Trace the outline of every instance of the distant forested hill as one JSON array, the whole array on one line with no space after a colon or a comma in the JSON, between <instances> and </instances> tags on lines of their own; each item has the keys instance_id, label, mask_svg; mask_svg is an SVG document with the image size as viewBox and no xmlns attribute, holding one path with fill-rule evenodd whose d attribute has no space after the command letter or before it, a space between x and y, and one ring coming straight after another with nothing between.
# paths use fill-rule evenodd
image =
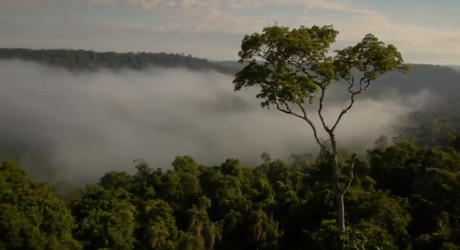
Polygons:
<instances>
[{"instance_id":1,"label":"distant forested hill","mask_svg":"<svg viewBox=\"0 0 460 250\"><path fill-rule=\"evenodd\" d=\"M460 71L460 65L447 65L447 66L456 70Z\"/></svg>"},{"instance_id":2,"label":"distant forested hill","mask_svg":"<svg viewBox=\"0 0 460 250\"><path fill-rule=\"evenodd\" d=\"M61 66L76 71L84 71L88 70L93 71L101 68L116 69L129 68L135 70L141 70L152 66L156 66L168 68L177 68L181 67L187 69L199 71L204 70L214 70L221 73L228 74L234 74L234 70L230 68L209 61L205 59L197 58L189 55L166 53L144 53L146 52L134 53L98 52L83 50L53 49L51 50L15 49L0 48L0 59L18 59L43 63L57 66Z\"/></svg>"},{"instance_id":3,"label":"distant forested hill","mask_svg":"<svg viewBox=\"0 0 460 250\"><path fill-rule=\"evenodd\" d=\"M244 66L234 61L224 61L214 62L204 59L194 57L190 55L161 53L131 53L99 52L80 50L57 49L51 50L15 49L0 49L0 59L18 59L38 62L65 67L71 70L77 71L84 70L96 70L100 68L116 69L128 68L136 70L141 70L153 66L158 66L168 68L184 68L197 71L208 70L213 70L224 74L233 75L240 70ZM460 95L460 71L454 70L453 67L430 65L412 64L409 73L405 75L398 73L390 73L380 78L378 84L369 89L369 95L378 96L383 90L394 89L401 93L406 94L413 93L425 89L429 90L442 96L452 98Z\"/></svg>"},{"instance_id":4,"label":"distant forested hill","mask_svg":"<svg viewBox=\"0 0 460 250\"><path fill-rule=\"evenodd\" d=\"M404 75L398 72L390 73L383 76L379 79L377 84L368 90L373 95L375 95L383 89L387 89L389 88L394 89L403 94L410 94L425 89L441 95L445 97L457 97L460 93L460 71L454 70L455 66L443 66L423 64L411 64L409 73ZM234 61L220 61L219 64L232 69L235 71L241 70L243 66ZM458 70L460 70L460 66L456 66Z\"/></svg>"}]
</instances>

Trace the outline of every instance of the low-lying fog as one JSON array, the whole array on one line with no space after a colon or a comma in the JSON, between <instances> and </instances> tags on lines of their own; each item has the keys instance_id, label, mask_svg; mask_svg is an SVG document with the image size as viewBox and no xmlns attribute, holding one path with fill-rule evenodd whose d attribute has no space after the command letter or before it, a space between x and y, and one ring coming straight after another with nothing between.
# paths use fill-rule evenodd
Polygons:
<instances>
[{"instance_id":1,"label":"low-lying fog","mask_svg":"<svg viewBox=\"0 0 460 250\"><path fill-rule=\"evenodd\" d=\"M247 164L258 164L262 150L271 153L273 157L286 158L291 153L318 152L318 146L314 143L309 126L298 118L282 114L274 109L268 110L260 108L259 100L255 99L256 90L245 90L233 93L232 77L212 72L194 72L176 69L153 69L143 72L125 70L118 73L103 71L96 73L71 73L66 70L22 61L0 61L0 149L4 156L13 157L12 153L18 153L21 161L35 178L50 180L63 179L76 182L96 180L108 171L133 171L133 159L144 158L153 167L168 168L176 155L190 155L203 164L219 164L227 158L238 158ZM369 148L380 134L395 135L394 126L402 121L399 115L412 110L428 97L426 91L404 98L392 93L378 101L359 97L354 108L346 114L337 130L337 135L340 145L361 150ZM346 104L336 101L325 108L326 119L331 123ZM334 101L344 90L339 87L330 88L329 99ZM316 112L312 110L311 114L319 128Z\"/></svg>"}]
</instances>

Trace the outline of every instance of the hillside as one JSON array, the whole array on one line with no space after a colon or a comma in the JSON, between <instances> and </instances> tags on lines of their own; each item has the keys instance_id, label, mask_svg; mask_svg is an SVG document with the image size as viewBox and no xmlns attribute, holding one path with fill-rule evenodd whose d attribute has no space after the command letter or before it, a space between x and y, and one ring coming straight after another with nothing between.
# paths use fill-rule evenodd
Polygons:
<instances>
[{"instance_id":1,"label":"hillside","mask_svg":"<svg viewBox=\"0 0 460 250\"><path fill-rule=\"evenodd\" d=\"M230 69L221 65L213 63L205 59L197 58L190 55L161 53L127 53L105 52L98 52L83 50L53 49L54 50L38 50L18 48L16 49L0 48L0 59L6 60L15 59L20 59L26 61L38 62L57 66L61 66L73 71L94 71L100 68L106 68L116 70L127 68L135 70L141 70L152 66L168 68L184 68L197 71L206 70L212 70L226 74L232 74L235 72Z\"/></svg>"},{"instance_id":2,"label":"hillside","mask_svg":"<svg viewBox=\"0 0 460 250\"><path fill-rule=\"evenodd\" d=\"M209 70L213 70L224 74L233 75L240 70L244 66L234 61L224 61L212 62L208 60L179 54L157 53L130 53L98 52L82 50L68 50L64 49L46 50L20 49L12 49L0 48L0 59L19 59L29 61L33 61L52 65L65 67L74 71L88 70L92 71L102 68L106 68L116 70L124 68L128 68L136 70L141 70L153 66L158 66L168 68L184 68L196 71ZM460 93L460 72L453 69L453 67L429 65L413 64L408 74L404 75L397 73L390 73L382 77L377 85L370 89L370 95L378 95L382 90L395 89L404 94L411 93L426 89L443 96L454 97Z\"/></svg>"},{"instance_id":3,"label":"hillside","mask_svg":"<svg viewBox=\"0 0 460 250\"><path fill-rule=\"evenodd\" d=\"M460 65L446 65L446 66L454 69L460 71Z\"/></svg>"},{"instance_id":4,"label":"hillside","mask_svg":"<svg viewBox=\"0 0 460 250\"><path fill-rule=\"evenodd\" d=\"M389 88L397 90L401 93L406 94L412 93L423 90L429 90L434 93L438 93L442 96L455 97L460 93L460 72L453 69L456 68L460 70L460 66L445 66L422 64L411 64L409 73L404 75L399 73L400 72L389 73L381 77L376 85L369 89L370 95L378 95L382 89L388 90ZM241 70L243 66L235 61L221 61L215 63L230 68L235 71Z\"/></svg>"}]
</instances>

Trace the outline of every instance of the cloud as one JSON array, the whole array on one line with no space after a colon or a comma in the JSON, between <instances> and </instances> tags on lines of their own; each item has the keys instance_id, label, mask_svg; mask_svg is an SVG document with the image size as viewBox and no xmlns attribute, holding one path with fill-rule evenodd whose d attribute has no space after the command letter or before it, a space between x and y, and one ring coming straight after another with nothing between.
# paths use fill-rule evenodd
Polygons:
<instances>
[{"instance_id":1,"label":"cloud","mask_svg":"<svg viewBox=\"0 0 460 250\"><path fill-rule=\"evenodd\" d=\"M374 14L378 14L375 11L348 7L337 3L335 3L324 1L307 1L306 3L307 7L312 8L319 8L332 10L349 12L354 13Z\"/></svg>"},{"instance_id":2,"label":"cloud","mask_svg":"<svg viewBox=\"0 0 460 250\"><path fill-rule=\"evenodd\" d=\"M0 2L0 11L3 10L7 10L16 8L23 9L33 9L37 7L38 6L37 2L28 0L5 0Z\"/></svg>"},{"instance_id":3,"label":"cloud","mask_svg":"<svg viewBox=\"0 0 460 250\"><path fill-rule=\"evenodd\" d=\"M5 31L5 20L0 28L7 38L0 42L0 46L15 44L31 44L37 38L27 34L28 27L38 25L45 27L40 31L36 29L35 33L48 33L50 38L46 41L34 43L46 47L53 43L76 44L73 48L79 48L78 43L95 49L111 47L119 51L141 50L158 51L157 47L168 47L167 52L182 52L215 59L224 59L235 58L243 34L259 31L276 20L279 24L291 27L332 24L339 30L338 47L348 46L358 41L367 33L373 33L385 42L394 44L403 52L408 62L439 63L459 64L460 50L458 43L460 36L460 29L435 28L397 22L373 10L358 7L351 1L342 2L336 1L300 0L153 0L33 0L5 0L1 2L5 6L35 6L35 8L49 9L49 15L44 14L39 18L29 22L19 21L13 22L13 28ZM52 6L70 4L102 7L109 5L116 8L130 6L130 11L139 10L124 18L109 18L95 14L89 19L80 13L69 13L70 21L46 22L42 20L46 16L53 16L63 8L53 10ZM182 36L184 40L193 40L198 36L208 36L207 45L190 43L186 46L184 41L171 40L178 36ZM77 43L62 35L67 32L72 33L82 33L81 37L74 39L83 40ZM153 42L158 39L168 39L167 45L147 46L148 41ZM136 40L122 32L135 32L146 39L144 42ZM119 29L117 37L103 37L104 34L116 33ZM218 35L229 37L228 41L222 42ZM85 34L91 29L100 36ZM50 22L54 26L55 30L46 30ZM148 21L155 15L161 16L158 20ZM217 49L206 50L201 48L208 46L213 47ZM106 43L114 39L118 42ZM174 51L177 46L181 51ZM182 51L185 46L187 51Z\"/></svg>"},{"instance_id":4,"label":"cloud","mask_svg":"<svg viewBox=\"0 0 460 250\"><path fill-rule=\"evenodd\" d=\"M106 4L110 5L119 4L128 4L128 5L140 7L145 10L152 10L160 8L188 9L211 9L213 10L218 9L223 12L226 11L230 11L238 9L248 9L260 8L269 5L301 4L309 8L317 8L358 13L376 14L375 11L348 7L339 3L326 0L321 1L315 0L219 0L221 1L213 0L88 0L93 4Z\"/></svg>"},{"instance_id":5,"label":"cloud","mask_svg":"<svg viewBox=\"0 0 460 250\"><path fill-rule=\"evenodd\" d=\"M30 10L36 10L36 9L53 7L53 5L61 4L66 3L71 3L86 2L90 0L82 0L84 1L78 0L3 0L1 1L0 2L0 11L3 10L21 9Z\"/></svg>"},{"instance_id":6,"label":"cloud","mask_svg":"<svg viewBox=\"0 0 460 250\"><path fill-rule=\"evenodd\" d=\"M214 10L220 6L219 1L215 0L168 0L170 1L162 0L88 0L90 4L101 5L106 5L125 4L136 7L139 7L144 10L155 10L159 9L176 10Z\"/></svg>"},{"instance_id":7,"label":"cloud","mask_svg":"<svg viewBox=\"0 0 460 250\"><path fill-rule=\"evenodd\" d=\"M119 73L104 72L92 73L70 73L60 68L54 68L18 61L0 61L0 117L2 121L0 150L10 150L20 154L22 161L36 178L66 179L70 181L95 181L107 171L120 170L133 171L132 159L144 158L154 167L169 168L171 162L175 156L189 154L203 164L218 164L230 157L237 157L246 163L258 163L261 152L265 150L277 157L286 158L290 153L317 152L318 148L313 141L310 128L300 120L275 111L260 108L254 89L233 93L232 77L210 72L197 73L184 70L154 69L145 72L123 71ZM400 122L398 115L403 114L424 100L389 95L383 102L361 98L353 110L346 115L337 131L340 145L347 148L366 149L371 146L375 138L382 134L393 135L393 125ZM327 106L325 112L327 120L331 121L345 105L345 102ZM334 100L344 88L336 86L327 97ZM50 169L52 176L42 176Z\"/></svg>"},{"instance_id":8,"label":"cloud","mask_svg":"<svg viewBox=\"0 0 460 250\"><path fill-rule=\"evenodd\" d=\"M190 30L190 25L197 28L193 30L201 31L218 30L222 32L235 32L239 33L252 32L261 28L269 22L273 21L271 16L268 16L262 20L258 19L254 19L246 16L238 15L238 10L262 9L269 6L301 6L306 9L323 9L331 11L339 11L364 14L377 14L375 11L349 7L336 2L311 0L212 0L89 0L91 4L100 5L108 5L123 4L138 7L144 10L160 11L165 11L175 18L180 18L181 27L185 30Z\"/></svg>"}]
</instances>

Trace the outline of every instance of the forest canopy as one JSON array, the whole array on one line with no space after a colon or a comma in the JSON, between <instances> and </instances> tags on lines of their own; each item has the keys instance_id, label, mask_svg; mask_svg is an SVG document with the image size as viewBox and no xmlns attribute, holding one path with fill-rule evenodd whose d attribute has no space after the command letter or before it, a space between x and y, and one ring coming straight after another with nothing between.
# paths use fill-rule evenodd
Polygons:
<instances>
[{"instance_id":1,"label":"forest canopy","mask_svg":"<svg viewBox=\"0 0 460 250\"><path fill-rule=\"evenodd\" d=\"M174 159L171 170L163 170L140 160L135 163L136 173L132 175L122 172L110 172L101 177L99 183L80 189L64 182L52 186L31 180L20 167L11 162L5 162L0 166L1 204L0 240L2 249L236 249L341 249L334 226L336 213L330 169L323 163L306 155L294 155L291 163L271 158L266 152L259 166L244 166L236 159L229 159L217 166L202 166L190 156L181 156ZM355 179L345 197L347 225L353 228L348 240L362 249L458 249L460 238L458 223L460 196L460 156L452 146L423 148L404 142L392 144L382 141L369 151L367 156L358 158L355 167Z\"/></svg>"}]
</instances>

